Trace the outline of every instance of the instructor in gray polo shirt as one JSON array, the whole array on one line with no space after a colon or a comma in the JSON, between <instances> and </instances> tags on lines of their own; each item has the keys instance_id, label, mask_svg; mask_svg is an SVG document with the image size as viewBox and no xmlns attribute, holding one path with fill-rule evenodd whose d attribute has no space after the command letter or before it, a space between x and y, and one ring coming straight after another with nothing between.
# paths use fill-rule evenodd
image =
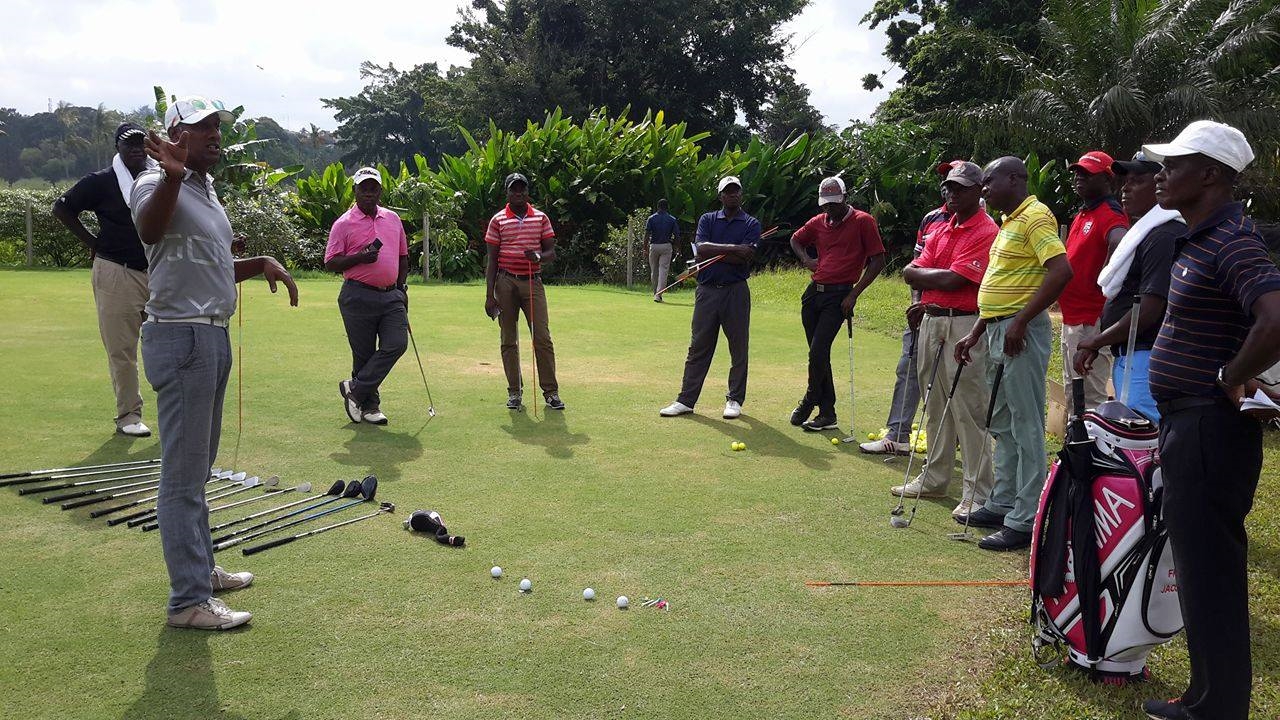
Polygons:
<instances>
[{"instance_id":1,"label":"instructor in gray polo shirt","mask_svg":"<svg viewBox=\"0 0 1280 720\"><path fill-rule=\"evenodd\" d=\"M160 166L137 177L132 190L132 214L150 266L147 317L142 329L142 351L146 376L156 392L162 463L157 512L163 553L171 584L167 624L174 627L219 630L240 626L251 619L250 613L233 611L212 593L246 586L254 579L251 573L231 573L215 566L204 489L218 449L224 396L232 360L227 325L236 308L236 282L262 274L275 292L277 280L286 284L292 305L298 305L297 286L279 262L267 256L234 261L231 253L232 229L208 173L221 157L221 123L234 122L234 116L215 101L191 95L172 102L165 115L168 141L151 132L145 150Z\"/></svg>"}]
</instances>

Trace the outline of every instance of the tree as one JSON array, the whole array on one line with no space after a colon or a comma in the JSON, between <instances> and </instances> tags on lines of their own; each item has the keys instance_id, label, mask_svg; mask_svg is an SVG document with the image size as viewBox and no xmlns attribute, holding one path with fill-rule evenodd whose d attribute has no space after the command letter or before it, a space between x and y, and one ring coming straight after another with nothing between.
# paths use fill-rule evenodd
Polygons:
<instances>
[{"instance_id":1,"label":"tree","mask_svg":"<svg viewBox=\"0 0 1280 720\"><path fill-rule=\"evenodd\" d=\"M762 111L759 126L759 135L767 141L776 144L783 144L789 137L803 133L815 136L829 133L833 130L825 124L822 114L809 103L810 90L787 77L782 83L782 87L770 94L768 105Z\"/></svg>"}]
</instances>

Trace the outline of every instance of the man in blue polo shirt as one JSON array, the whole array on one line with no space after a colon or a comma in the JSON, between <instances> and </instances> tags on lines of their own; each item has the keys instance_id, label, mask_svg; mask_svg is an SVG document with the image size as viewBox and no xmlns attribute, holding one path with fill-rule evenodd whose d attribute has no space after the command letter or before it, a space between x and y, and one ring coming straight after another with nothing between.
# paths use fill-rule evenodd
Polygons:
<instances>
[{"instance_id":1,"label":"man in blue polo shirt","mask_svg":"<svg viewBox=\"0 0 1280 720\"><path fill-rule=\"evenodd\" d=\"M698 222L694 244L695 259L709 263L699 271L692 322L692 335L683 377L682 388L676 401L661 410L660 415L670 417L692 413L714 355L719 333L723 329L732 359L723 418L730 419L739 418L746 395L748 367L748 344L751 299L747 281L761 233L760 222L742 209L742 187L738 177L728 176L719 181L718 194L723 209L702 215Z\"/></svg>"},{"instance_id":2,"label":"man in blue polo shirt","mask_svg":"<svg viewBox=\"0 0 1280 720\"><path fill-rule=\"evenodd\" d=\"M1212 121L1196 121L1187 126L1172 143L1144 145L1145 155L1165 166L1155 177L1155 195L1162 208L1179 211L1188 225L1185 235L1176 240L1166 316L1150 354L1149 384L1160 414L1160 449L1164 488L1164 512L1175 563L1191 671L1190 687L1176 700L1148 700L1143 708L1152 719L1243 720L1249 716L1251 671L1245 519L1252 505L1262 463L1262 426L1258 420L1241 411L1241 399L1258 389L1254 377L1280 360L1280 272L1270 259L1260 234L1232 196L1237 176L1255 156L1240 130Z\"/></svg>"},{"instance_id":3,"label":"man in blue polo shirt","mask_svg":"<svg viewBox=\"0 0 1280 720\"><path fill-rule=\"evenodd\" d=\"M649 263L654 295L654 302L663 302L660 290L666 287L668 274L674 251L674 246L679 234L678 222L668 211L668 202L666 198L658 200L657 211L647 219L645 233L645 253Z\"/></svg>"}]
</instances>

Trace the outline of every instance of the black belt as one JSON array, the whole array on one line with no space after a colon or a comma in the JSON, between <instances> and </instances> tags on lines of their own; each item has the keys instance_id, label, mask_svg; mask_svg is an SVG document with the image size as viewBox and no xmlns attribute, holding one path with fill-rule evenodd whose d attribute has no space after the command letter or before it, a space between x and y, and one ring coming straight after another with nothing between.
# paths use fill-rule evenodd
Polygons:
<instances>
[{"instance_id":1,"label":"black belt","mask_svg":"<svg viewBox=\"0 0 1280 720\"><path fill-rule=\"evenodd\" d=\"M1016 314L1012 314L1008 315L989 318L983 319L988 323L994 323L999 322L1013 318Z\"/></svg>"},{"instance_id":2,"label":"black belt","mask_svg":"<svg viewBox=\"0 0 1280 720\"><path fill-rule=\"evenodd\" d=\"M852 290L853 286L852 284L821 284L816 282L812 282L812 286L816 292L824 293L829 292L848 292Z\"/></svg>"},{"instance_id":3,"label":"black belt","mask_svg":"<svg viewBox=\"0 0 1280 720\"><path fill-rule=\"evenodd\" d=\"M384 287L376 286L352 279L348 278L344 282L351 284L367 289L379 292L388 292L396 289L396 285L394 284Z\"/></svg>"},{"instance_id":4,"label":"black belt","mask_svg":"<svg viewBox=\"0 0 1280 720\"><path fill-rule=\"evenodd\" d=\"M700 283L700 286L720 289L733 286L746 281L744 280L732 281L734 282L716 283L708 282Z\"/></svg>"},{"instance_id":5,"label":"black belt","mask_svg":"<svg viewBox=\"0 0 1280 720\"><path fill-rule=\"evenodd\" d=\"M502 273L519 280L528 280L532 278L539 278L541 273L534 273L523 275L516 274L506 270L500 270Z\"/></svg>"},{"instance_id":6,"label":"black belt","mask_svg":"<svg viewBox=\"0 0 1280 720\"><path fill-rule=\"evenodd\" d=\"M1224 397L1183 397L1168 401L1157 403L1157 409L1161 416L1167 416L1185 410L1200 407L1217 406L1234 409L1228 399Z\"/></svg>"},{"instance_id":7,"label":"black belt","mask_svg":"<svg viewBox=\"0 0 1280 720\"><path fill-rule=\"evenodd\" d=\"M924 310L925 314L932 317L964 317L976 315L978 311L969 311L947 308L935 305L925 305Z\"/></svg>"}]
</instances>

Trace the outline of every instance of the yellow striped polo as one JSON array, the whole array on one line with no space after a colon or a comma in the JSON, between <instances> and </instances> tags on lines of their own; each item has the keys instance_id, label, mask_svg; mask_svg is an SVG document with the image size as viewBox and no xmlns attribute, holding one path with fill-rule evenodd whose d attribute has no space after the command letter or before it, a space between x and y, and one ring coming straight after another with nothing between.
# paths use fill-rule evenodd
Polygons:
<instances>
[{"instance_id":1,"label":"yellow striped polo","mask_svg":"<svg viewBox=\"0 0 1280 720\"><path fill-rule=\"evenodd\" d=\"M1046 272L1045 263L1052 258L1066 253L1065 247L1058 235L1056 218L1048 207L1031 194L1013 212L1004 217L1001 228L991 247L988 265L979 289L978 301L980 317L989 319L1015 314L1023 308L1041 285Z\"/></svg>"}]
</instances>

